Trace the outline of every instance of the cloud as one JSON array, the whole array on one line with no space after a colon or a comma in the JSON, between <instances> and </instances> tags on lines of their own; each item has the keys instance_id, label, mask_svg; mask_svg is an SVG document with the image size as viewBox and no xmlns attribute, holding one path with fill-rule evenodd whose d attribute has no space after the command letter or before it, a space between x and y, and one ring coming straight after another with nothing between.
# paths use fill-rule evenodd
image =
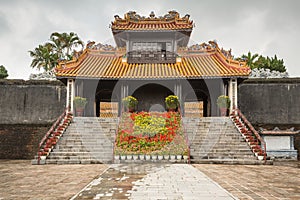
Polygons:
<instances>
[{"instance_id":1,"label":"cloud","mask_svg":"<svg viewBox=\"0 0 300 200\"><path fill-rule=\"evenodd\" d=\"M148 16L152 10L158 16L166 14L170 10L177 10L181 15L190 14L196 25L191 36L192 43L201 43L216 39L221 47L227 49L231 48L236 57L249 51L270 56L276 55L284 60L290 73L295 76L300 76L300 71L298 67L298 60L297 49L300 44L300 28L299 24L300 14L298 10L300 6L300 1L295 0L281 1L265 0L267 1L254 0L250 1L230 0L225 1L221 0L204 1L194 0L185 1L179 0L153 0L149 1L133 0L128 1L112 0L89 0L85 1L79 0L57 0L45 1L35 0L29 1L11 0L9 1L0 1L0 44L5 47L1 49L0 64L7 66L11 78L27 78L33 70L29 67L31 62L28 51L33 49L39 44L46 42L52 32L76 32L83 41L93 40L97 42L114 43L109 24L114 20L113 16L117 14L122 17L128 11L135 10L138 14Z\"/></svg>"}]
</instances>

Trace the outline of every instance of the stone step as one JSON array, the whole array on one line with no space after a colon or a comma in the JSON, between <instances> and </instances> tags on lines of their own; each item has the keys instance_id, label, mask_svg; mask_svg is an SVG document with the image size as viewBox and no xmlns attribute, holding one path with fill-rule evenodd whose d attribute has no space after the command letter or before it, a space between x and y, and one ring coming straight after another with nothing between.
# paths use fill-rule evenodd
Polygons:
<instances>
[{"instance_id":1,"label":"stone step","mask_svg":"<svg viewBox=\"0 0 300 200\"><path fill-rule=\"evenodd\" d=\"M52 155L47 158L48 159L60 160L65 159L93 159L97 158L102 159L112 159L112 155L108 156L107 154L106 156L99 154L100 155L96 155L92 154L93 155Z\"/></svg>"},{"instance_id":2,"label":"stone step","mask_svg":"<svg viewBox=\"0 0 300 200\"><path fill-rule=\"evenodd\" d=\"M83 149L87 148L92 149L112 149L110 148L114 145L112 144L104 144L106 145L92 144L93 145L82 143L84 144L74 144L76 145L70 144L65 144L67 145L61 144L59 145L54 148L55 149L61 149L59 150L68 149Z\"/></svg>"},{"instance_id":3,"label":"stone step","mask_svg":"<svg viewBox=\"0 0 300 200\"><path fill-rule=\"evenodd\" d=\"M244 152L249 153L250 149L242 148L236 149L238 148L228 148L226 149L222 148L218 148L210 147L206 148L200 147L202 148L197 148L191 147L190 150L190 152L205 152L209 151L217 153L220 152Z\"/></svg>"},{"instance_id":4,"label":"stone step","mask_svg":"<svg viewBox=\"0 0 300 200\"><path fill-rule=\"evenodd\" d=\"M52 151L48 157L44 162L47 164L81 164L104 163L112 163L113 159L113 147L115 134L117 130L117 120L95 118L75 117L73 121L64 134L57 145Z\"/></svg>"},{"instance_id":5,"label":"stone step","mask_svg":"<svg viewBox=\"0 0 300 200\"><path fill-rule=\"evenodd\" d=\"M199 159L191 159L191 163L204 164L224 164L241 165L262 165L266 163L263 161L255 160L233 159ZM273 162L268 160L266 164L271 165L272 165Z\"/></svg>"},{"instance_id":6,"label":"stone step","mask_svg":"<svg viewBox=\"0 0 300 200\"><path fill-rule=\"evenodd\" d=\"M61 145L72 146L78 146L80 145L84 147L87 146L99 146L108 147L113 146L111 142L104 143L96 142L84 142L80 141L74 142L63 142L63 141L59 143L60 147Z\"/></svg>"},{"instance_id":7,"label":"stone step","mask_svg":"<svg viewBox=\"0 0 300 200\"><path fill-rule=\"evenodd\" d=\"M241 152L245 153L249 153L250 150L245 148L243 150L242 148L238 149L227 149L221 148L223 149L219 148L221 149L216 148L210 149L201 148L193 149L195 148L190 148L190 152L192 153L197 152L206 152L210 151L208 152L221 153L241 153Z\"/></svg>"},{"instance_id":8,"label":"stone step","mask_svg":"<svg viewBox=\"0 0 300 200\"><path fill-rule=\"evenodd\" d=\"M245 140L242 136L238 131L231 120L227 117L223 118L213 118L200 118L198 119L184 118L184 122L185 132L188 135L190 147L190 153L192 160L192 162L197 163L203 160L208 163L211 159L213 162L226 163L235 161L243 162L256 160L256 158L248 145Z\"/></svg>"},{"instance_id":9,"label":"stone step","mask_svg":"<svg viewBox=\"0 0 300 200\"><path fill-rule=\"evenodd\" d=\"M235 137L230 137L226 138L222 137L217 137L215 138L205 138L201 139L197 138L189 138L189 141L192 141L194 143L208 143L217 141L221 143L228 143L228 141L237 142L243 142L246 140L243 138L239 137L233 138Z\"/></svg>"},{"instance_id":10,"label":"stone step","mask_svg":"<svg viewBox=\"0 0 300 200\"><path fill-rule=\"evenodd\" d=\"M113 151L106 150L102 151L92 151L86 150L88 151L66 151L52 152L51 151L50 156L59 156L63 155L70 156L82 156L99 155L112 155L112 153Z\"/></svg>"},{"instance_id":11,"label":"stone step","mask_svg":"<svg viewBox=\"0 0 300 200\"><path fill-rule=\"evenodd\" d=\"M67 160L48 160L47 158L46 163L47 164L63 164L61 165L68 164L108 164L112 163L111 159L105 159L101 160L93 159L83 159L79 160L81 159Z\"/></svg>"},{"instance_id":12,"label":"stone step","mask_svg":"<svg viewBox=\"0 0 300 200\"><path fill-rule=\"evenodd\" d=\"M89 138L76 138L78 139L70 138L63 138L60 142L59 140L60 145L62 143L72 143L76 142L89 143L101 143L106 144L108 139L109 138L93 138L95 139Z\"/></svg>"},{"instance_id":13,"label":"stone step","mask_svg":"<svg viewBox=\"0 0 300 200\"><path fill-rule=\"evenodd\" d=\"M202 153L204 154L199 154L191 155L191 158L196 159L219 159L223 158L224 159L255 159L257 158L253 155L246 155L230 154L226 155L220 154L211 154L207 153L209 154Z\"/></svg>"},{"instance_id":14,"label":"stone step","mask_svg":"<svg viewBox=\"0 0 300 200\"><path fill-rule=\"evenodd\" d=\"M243 145L241 144L247 145L247 144L244 140L232 141L228 140L228 142L224 141L215 140L214 142L214 140L206 141L199 141L191 140L189 141L190 145L201 146L209 146L213 145L222 146L230 146Z\"/></svg>"}]
</instances>

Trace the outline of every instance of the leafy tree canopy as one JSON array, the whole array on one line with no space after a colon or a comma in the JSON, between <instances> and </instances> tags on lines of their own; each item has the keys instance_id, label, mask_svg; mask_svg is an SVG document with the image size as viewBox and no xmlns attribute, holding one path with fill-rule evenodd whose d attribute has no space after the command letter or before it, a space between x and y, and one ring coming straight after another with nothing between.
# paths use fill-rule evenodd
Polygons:
<instances>
[{"instance_id":1,"label":"leafy tree canopy","mask_svg":"<svg viewBox=\"0 0 300 200\"><path fill-rule=\"evenodd\" d=\"M71 32L69 33L61 33L55 32L50 35L50 38L48 42L42 45L40 45L33 50L28 52L33 59L32 60L31 67L34 68L41 69L41 68L47 71L51 70L57 66L58 62L65 60L66 61L71 60L73 56L74 48L81 46L83 49L83 43L76 33Z\"/></svg>"},{"instance_id":2,"label":"leafy tree canopy","mask_svg":"<svg viewBox=\"0 0 300 200\"><path fill-rule=\"evenodd\" d=\"M4 79L8 77L8 73L6 69L3 65L0 65L0 79Z\"/></svg>"},{"instance_id":3,"label":"leafy tree canopy","mask_svg":"<svg viewBox=\"0 0 300 200\"><path fill-rule=\"evenodd\" d=\"M256 69L254 68L261 69L269 69L272 71L286 72L287 70L284 64L284 63L283 59L278 59L276 55L273 57L265 57L261 55L255 54L252 55L249 51L247 55L243 54L240 59L239 57L238 60L244 60L248 66L252 69Z\"/></svg>"}]
</instances>

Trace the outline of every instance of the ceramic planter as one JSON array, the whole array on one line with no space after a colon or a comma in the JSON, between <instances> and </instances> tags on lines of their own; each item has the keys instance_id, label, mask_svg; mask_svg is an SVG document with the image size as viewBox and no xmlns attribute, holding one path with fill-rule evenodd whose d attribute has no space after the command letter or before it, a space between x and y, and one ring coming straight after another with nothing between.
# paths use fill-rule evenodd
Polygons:
<instances>
[{"instance_id":1,"label":"ceramic planter","mask_svg":"<svg viewBox=\"0 0 300 200\"><path fill-rule=\"evenodd\" d=\"M183 156L184 161L187 161L188 160L188 156L186 155Z\"/></svg>"},{"instance_id":2,"label":"ceramic planter","mask_svg":"<svg viewBox=\"0 0 300 200\"><path fill-rule=\"evenodd\" d=\"M163 160L163 155L158 155L157 158L159 160Z\"/></svg>"},{"instance_id":3,"label":"ceramic planter","mask_svg":"<svg viewBox=\"0 0 300 200\"><path fill-rule=\"evenodd\" d=\"M170 155L170 160L175 160L176 158L176 156L174 155Z\"/></svg>"},{"instance_id":4,"label":"ceramic planter","mask_svg":"<svg viewBox=\"0 0 300 200\"><path fill-rule=\"evenodd\" d=\"M145 155L145 160L150 160L151 158L151 156L149 155Z\"/></svg>"},{"instance_id":5,"label":"ceramic planter","mask_svg":"<svg viewBox=\"0 0 300 200\"><path fill-rule=\"evenodd\" d=\"M139 155L139 159L142 160L146 159L145 158L145 155L141 154L143 155Z\"/></svg>"},{"instance_id":6,"label":"ceramic planter","mask_svg":"<svg viewBox=\"0 0 300 200\"><path fill-rule=\"evenodd\" d=\"M126 155L122 155L120 156L121 160L126 160Z\"/></svg>"},{"instance_id":7,"label":"ceramic planter","mask_svg":"<svg viewBox=\"0 0 300 200\"><path fill-rule=\"evenodd\" d=\"M119 155L115 155L114 158L115 160L119 160L120 158L120 156Z\"/></svg>"},{"instance_id":8,"label":"ceramic planter","mask_svg":"<svg viewBox=\"0 0 300 200\"><path fill-rule=\"evenodd\" d=\"M264 156L259 155L258 157L258 161L259 159L260 161L264 159Z\"/></svg>"},{"instance_id":9,"label":"ceramic planter","mask_svg":"<svg viewBox=\"0 0 300 200\"><path fill-rule=\"evenodd\" d=\"M133 160L138 160L139 156L137 155L133 155L132 158L133 156Z\"/></svg>"},{"instance_id":10,"label":"ceramic planter","mask_svg":"<svg viewBox=\"0 0 300 200\"><path fill-rule=\"evenodd\" d=\"M176 155L176 159L179 160L181 160L182 159L182 155Z\"/></svg>"}]
</instances>

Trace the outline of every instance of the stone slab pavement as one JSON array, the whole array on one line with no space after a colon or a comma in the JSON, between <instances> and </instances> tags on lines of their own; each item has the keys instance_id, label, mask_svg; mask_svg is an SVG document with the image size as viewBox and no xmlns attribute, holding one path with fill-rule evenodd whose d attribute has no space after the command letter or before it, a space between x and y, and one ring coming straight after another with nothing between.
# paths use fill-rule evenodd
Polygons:
<instances>
[{"instance_id":1,"label":"stone slab pavement","mask_svg":"<svg viewBox=\"0 0 300 200\"><path fill-rule=\"evenodd\" d=\"M18 160L0 160L0 200L9 199L71 199L172 199L231 199L235 197L242 199L300 199L300 168L282 166L228 165L206 165L202 164L196 165L175 164L153 165L103 165L99 164L87 165L31 165L30 161Z\"/></svg>"},{"instance_id":2,"label":"stone slab pavement","mask_svg":"<svg viewBox=\"0 0 300 200\"><path fill-rule=\"evenodd\" d=\"M120 164L116 165L111 165L110 169L109 169L93 181L72 199L78 200L83 199L119 199L142 200L163 200L172 199L176 200L183 199L191 200L206 199L215 199L230 200L235 199L232 195L191 165L185 164Z\"/></svg>"},{"instance_id":3,"label":"stone slab pavement","mask_svg":"<svg viewBox=\"0 0 300 200\"><path fill-rule=\"evenodd\" d=\"M252 199L256 200L277 199L285 200L287 199L300 200L300 168L298 167L279 166L265 165L208 165L199 164L193 166L203 172L213 180L232 194L240 199Z\"/></svg>"}]
</instances>

